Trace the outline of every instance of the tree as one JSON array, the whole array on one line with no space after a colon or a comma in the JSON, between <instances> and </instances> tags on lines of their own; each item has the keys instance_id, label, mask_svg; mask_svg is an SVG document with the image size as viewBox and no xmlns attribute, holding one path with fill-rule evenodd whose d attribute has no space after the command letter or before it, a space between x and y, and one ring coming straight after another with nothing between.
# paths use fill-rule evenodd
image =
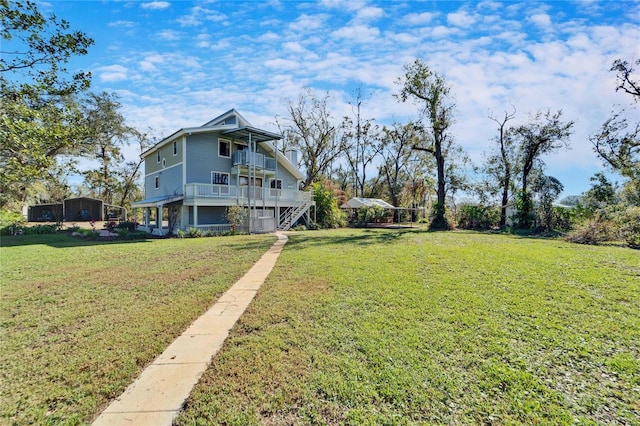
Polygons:
<instances>
[{"instance_id":1,"label":"tree","mask_svg":"<svg viewBox=\"0 0 640 426\"><path fill-rule=\"evenodd\" d=\"M568 141L574 121L564 122L560 121L563 112L561 110L555 113L549 111L545 113L539 112L534 115L529 123L519 126L513 130L518 141L519 151L519 161L521 168L521 178L520 207L518 213L518 226L525 228L531 228L533 224L533 200L528 185L528 179L536 163L541 164L540 156L552 153L563 147L568 147Z\"/></svg>"},{"instance_id":2,"label":"tree","mask_svg":"<svg viewBox=\"0 0 640 426\"><path fill-rule=\"evenodd\" d=\"M412 148L417 143L416 138L416 128L415 123L409 123L405 126L398 123L394 123L389 127L384 126L381 133L382 151L381 150L382 162L379 168L379 172L383 177L391 202L395 206L400 206L402 193L405 183L411 179L408 169L412 160L419 161Z\"/></svg>"},{"instance_id":3,"label":"tree","mask_svg":"<svg viewBox=\"0 0 640 426\"><path fill-rule=\"evenodd\" d=\"M66 72L65 65L72 56L88 54L88 49L95 41L79 31L69 31L70 25L66 20L60 20L53 14L48 17L43 16L37 8L36 3L30 1L20 2L0 0L0 19L3 44L0 53L0 70L4 84L5 73L19 74L25 82L15 84L15 94L43 95L68 95L80 92L89 88L91 79L91 73L79 72L72 75L70 79L63 78Z\"/></svg>"},{"instance_id":4,"label":"tree","mask_svg":"<svg viewBox=\"0 0 640 426\"><path fill-rule=\"evenodd\" d=\"M633 124L628 123L627 119L624 115L625 109L615 112L612 117L605 121L598 133L589 138L595 151L608 166L622 175L636 182L640 181L640 122ZM640 101L640 82L634 81L632 75L634 71L628 63L617 59L613 64L611 71L617 71L617 84L616 91L621 90L631 95L634 102ZM636 65L640 65L640 60L636 60ZM638 185L637 182L631 185Z\"/></svg>"},{"instance_id":5,"label":"tree","mask_svg":"<svg viewBox=\"0 0 640 426\"><path fill-rule=\"evenodd\" d=\"M72 56L85 54L94 41L79 31L71 32L67 21L59 20L53 15L46 17L39 12L35 3L28 1L24 3L4 0L0 0L0 17L2 40L0 55L0 140L0 178L1 202L3 206L16 206L25 202L29 186L59 172L55 169L61 165L56 160L62 155L74 154L84 139L86 129L82 125L81 113L74 96L90 87L91 73L79 72L69 76L64 66Z\"/></svg>"},{"instance_id":6,"label":"tree","mask_svg":"<svg viewBox=\"0 0 640 426\"><path fill-rule=\"evenodd\" d=\"M344 152L352 173L354 182L354 197L365 197L365 187L367 180L367 169L375 160L379 155L382 147L379 141L378 132L378 126L374 124L372 119L362 119L361 114L362 96L359 88L356 93L356 97L355 124L350 118L346 117L343 122L343 128L347 131L345 135L347 142L344 147Z\"/></svg>"},{"instance_id":7,"label":"tree","mask_svg":"<svg viewBox=\"0 0 640 426\"><path fill-rule=\"evenodd\" d=\"M302 162L307 175L303 185L307 187L312 183L328 175L334 162L342 154L345 144L344 138L340 131L333 122L333 118L328 110L327 103L329 94L322 98L317 97L308 89L298 97L297 104L290 100L287 107L291 124L283 130L286 145L297 149L301 152Z\"/></svg>"},{"instance_id":8,"label":"tree","mask_svg":"<svg viewBox=\"0 0 640 426\"><path fill-rule=\"evenodd\" d=\"M403 102L412 99L421 106L422 139L420 144L413 145L413 149L430 153L435 158L437 173L437 201L434 207L435 211L434 217L430 225L431 229L450 229L450 225L445 217L446 211L446 187L445 164L448 152L454 142L448 131L453 122L454 104L448 100L450 89L443 77L433 71L421 61L417 59L412 64L404 66L405 74L398 82L402 85L401 91L395 96Z\"/></svg>"},{"instance_id":9,"label":"tree","mask_svg":"<svg viewBox=\"0 0 640 426\"><path fill-rule=\"evenodd\" d=\"M563 190L563 184L553 176L539 175L534 182L533 187L534 192L538 195L539 202L540 222L539 229L543 231L549 231L554 229L555 225L555 220L554 216L553 203Z\"/></svg>"},{"instance_id":10,"label":"tree","mask_svg":"<svg viewBox=\"0 0 640 426\"><path fill-rule=\"evenodd\" d=\"M116 192L119 196L119 202L116 204L121 207L128 208L135 199L139 199L143 194L141 190L138 182L140 178L140 169L144 161L141 154L153 145L153 139L151 136L151 129L146 133L141 132L136 130L132 130L132 136L138 145L139 156L134 160L127 161L124 165L116 168L115 173L117 177L117 183Z\"/></svg>"},{"instance_id":11,"label":"tree","mask_svg":"<svg viewBox=\"0 0 640 426\"><path fill-rule=\"evenodd\" d=\"M85 171L85 182L94 191L94 195L108 204L114 204L113 195L114 189L118 184L118 177L115 168L124 161L121 148L128 143L128 139L135 134L133 129L125 124L124 118L119 110L121 106L116 95L103 92L99 94L90 94L83 104L84 114L86 118L86 126L89 130L85 143L86 155L98 160L100 167L96 169Z\"/></svg>"},{"instance_id":12,"label":"tree","mask_svg":"<svg viewBox=\"0 0 640 426\"><path fill-rule=\"evenodd\" d=\"M488 117L498 125L498 136L496 139L497 151L489 156L484 167L485 172L495 180L501 192L500 227L503 228L506 226L506 212L512 190L513 182L513 173L515 173L516 161L516 153L513 135L506 126L508 121L512 120L515 116L515 106L512 112L505 112L503 117L499 119L493 116Z\"/></svg>"},{"instance_id":13,"label":"tree","mask_svg":"<svg viewBox=\"0 0 640 426\"><path fill-rule=\"evenodd\" d=\"M611 183L604 173L599 172L590 178L591 183L591 187L584 195L583 200L582 200L586 207L592 210L600 209L610 205L616 204L617 200L617 188L615 184Z\"/></svg>"},{"instance_id":14,"label":"tree","mask_svg":"<svg viewBox=\"0 0 640 426\"><path fill-rule=\"evenodd\" d=\"M321 182L315 182L311 185L314 197L317 223L321 228L337 228L347 225L346 213L338 206L338 202L340 190L329 180Z\"/></svg>"},{"instance_id":15,"label":"tree","mask_svg":"<svg viewBox=\"0 0 640 426\"><path fill-rule=\"evenodd\" d=\"M613 63L610 71L617 71L617 84L616 91L621 90L631 95L637 101L640 97L640 82L636 81L632 79L633 69L627 61L623 61L620 59L616 59ZM635 65L640 65L640 59L635 61Z\"/></svg>"},{"instance_id":16,"label":"tree","mask_svg":"<svg viewBox=\"0 0 640 426\"><path fill-rule=\"evenodd\" d=\"M77 124L82 122L82 115L75 101L70 96L54 100L34 99L27 97L18 97L10 101L3 96L0 121L0 190L0 201L3 206L20 205L25 203L29 187L35 183L60 173L59 168L63 166L56 160L62 155L71 155L77 152L87 130L84 126Z\"/></svg>"}]
</instances>

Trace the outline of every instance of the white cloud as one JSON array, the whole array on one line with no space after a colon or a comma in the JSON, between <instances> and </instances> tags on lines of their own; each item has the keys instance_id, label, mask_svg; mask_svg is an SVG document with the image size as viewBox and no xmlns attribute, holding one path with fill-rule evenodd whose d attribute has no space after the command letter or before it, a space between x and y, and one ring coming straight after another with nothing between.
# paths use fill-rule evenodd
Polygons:
<instances>
[{"instance_id":1,"label":"white cloud","mask_svg":"<svg viewBox=\"0 0 640 426\"><path fill-rule=\"evenodd\" d=\"M532 22L537 26L543 29L550 29L551 27L551 19L549 15L545 13L541 13L539 14L535 14L529 17L528 20Z\"/></svg>"},{"instance_id":2,"label":"white cloud","mask_svg":"<svg viewBox=\"0 0 640 426\"><path fill-rule=\"evenodd\" d=\"M375 41L379 38L380 32L378 28L365 26L366 25L357 25L340 28L331 33L331 37L345 39L352 43L370 43Z\"/></svg>"},{"instance_id":3,"label":"white cloud","mask_svg":"<svg viewBox=\"0 0 640 426\"><path fill-rule=\"evenodd\" d=\"M208 9L200 6L196 6L191 8L189 14L180 17L175 21L182 26L188 27L193 26L198 26L202 25L206 22L223 22L227 20L227 16L214 10Z\"/></svg>"},{"instance_id":4,"label":"white cloud","mask_svg":"<svg viewBox=\"0 0 640 426\"><path fill-rule=\"evenodd\" d=\"M298 32L306 32L318 29L323 27L327 16L323 14L313 15L302 14L293 22L289 24L289 28L293 31Z\"/></svg>"},{"instance_id":5,"label":"white cloud","mask_svg":"<svg viewBox=\"0 0 640 426\"><path fill-rule=\"evenodd\" d=\"M165 30L160 31L157 33L157 37L162 40L169 41L176 41L181 39L181 37L180 33L174 30L169 29L165 29Z\"/></svg>"},{"instance_id":6,"label":"white cloud","mask_svg":"<svg viewBox=\"0 0 640 426\"><path fill-rule=\"evenodd\" d=\"M132 21L120 20L118 21L111 22L107 25L110 27L121 28L131 28L136 26L137 24Z\"/></svg>"},{"instance_id":7,"label":"white cloud","mask_svg":"<svg viewBox=\"0 0 640 426\"><path fill-rule=\"evenodd\" d=\"M449 13L447 16L447 21L450 25L467 28L474 24L476 21L475 17L463 11L459 11L461 12Z\"/></svg>"},{"instance_id":8,"label":"white cloud","mask_svg":"<svg viewBox=\"0 0 640 426\"><path fill-rule=\"evenodd\" d=\"M405 16L405 21L409 24L413 25L417 25L428 24L433 20L436 15L435 13L424 12L422 13L411 13Z\"/></svg>"},{"instance_id":9,"label":"white cloud","mask_svg":"<svg viewBox=\"0 0 640 426\"><path fill-rule=\"evenodd\" d=\"M360 9L356 12L356 16L354 18L354 22L362 22L374 20L378 19L384 16L384 10L378 7L365 7Z\"/></svg>"},{"instance_id":10,"label":"white cloud","mask_svg":"<svg viewBox=\"0 0 640 426\"><path fill-rule=\"evenodd\" d=\"M128 69L123 66L119 65L112 65L108 66L103 66L96 69L98 73L100 80L104 82L115 82L125 80L127 79Z\"/></svg>"},{"instance_id":11,"label":"white cloud","mask_svg":"<svg viewBox=\"0 0 640 426\"><path fill-rule=\"evenodd\" d=\"M144 9L158 10L165 9L169 7L170 7L170 3L166 1L154 1L152 2L145 2L141 3L141 7Z\"/></svg>"}]
</instances>

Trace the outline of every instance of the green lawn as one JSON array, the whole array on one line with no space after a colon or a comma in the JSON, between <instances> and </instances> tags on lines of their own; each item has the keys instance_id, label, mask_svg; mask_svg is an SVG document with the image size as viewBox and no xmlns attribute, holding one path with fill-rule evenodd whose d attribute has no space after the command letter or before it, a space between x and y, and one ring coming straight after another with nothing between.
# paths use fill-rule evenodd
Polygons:
<instances>
[{"instance_id":1,"label":"green lawn","mask_svg":"<svg viewBox=\"0 0 640 426\"><path fill-rule=\"evenodd\" d=\"M293 234L267 282L236 327L187 403L177 423L181 425L204 424L355 424L640 424L640 252L624 248L581 246L559 241L461 232L431 233L418 230L341 230Z\"/></svg>"},{"instance_id":2,"label":"green lawn","mask_svg":"<svg viewBox=\"0 0 640 426\"><path fill-rule=\"evenodd\" d=\"M253 265L275 240L273 236L157 240L101 243L83 241L64 235L2 237L0 252L0 328L0 424L81 424L89 422L111 400L118 396L141 371L148 364L196 318Z\"/></svg>"}]
</instances>

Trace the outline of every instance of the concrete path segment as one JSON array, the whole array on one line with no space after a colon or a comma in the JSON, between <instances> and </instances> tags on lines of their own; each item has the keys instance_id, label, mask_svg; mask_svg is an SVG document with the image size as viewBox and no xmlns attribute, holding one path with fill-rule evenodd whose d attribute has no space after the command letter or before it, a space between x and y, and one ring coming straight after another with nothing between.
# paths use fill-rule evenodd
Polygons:
<instances>
[{"instance_id":1,"label":"concrete path segment","mask_svg":"<svg viewBox=\"0 0 640 426\"><path fill-rule=\"evenodd\" d=\"M278 240L241 279L234 284L208 311L199 318L141 373L139 377L114 401L107 407L93 423L93 426L114 425L156 426L165 425L170 426L192 390L208 366L228 335L230 330L248 306L273 268L280 253L287 240L285 234L277 234Z\"/></svg>"}]
</instances>

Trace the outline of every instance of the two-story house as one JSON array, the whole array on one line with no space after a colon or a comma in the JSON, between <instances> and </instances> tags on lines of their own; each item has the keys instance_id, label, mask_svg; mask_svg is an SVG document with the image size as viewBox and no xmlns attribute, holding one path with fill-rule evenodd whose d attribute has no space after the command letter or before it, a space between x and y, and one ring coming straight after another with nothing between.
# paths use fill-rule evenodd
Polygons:
<instances>
[{"instance_id":1,"label":"two-story house","mask_svg":"<svg viewBox=\"0 0 640 426\"><path fill-rule=\"evenodd\" d=\"M243 228L253 233L287 230L294 222L304 216L309 220L308 211L313 202L312 193L299 190L299 186L304 177L295 164L295 150L284 155L275 148L282 135L255 128L234 109L198 127L181 129L164 139L142 154L145 167L145 199L134 203L133 209L144 209L142 228L159 235L172 231L195 228L207 231L224 231L230 227L225 214L228 207L235 205L244 206L248 214Z\"/></svg>"}]
</instances>

